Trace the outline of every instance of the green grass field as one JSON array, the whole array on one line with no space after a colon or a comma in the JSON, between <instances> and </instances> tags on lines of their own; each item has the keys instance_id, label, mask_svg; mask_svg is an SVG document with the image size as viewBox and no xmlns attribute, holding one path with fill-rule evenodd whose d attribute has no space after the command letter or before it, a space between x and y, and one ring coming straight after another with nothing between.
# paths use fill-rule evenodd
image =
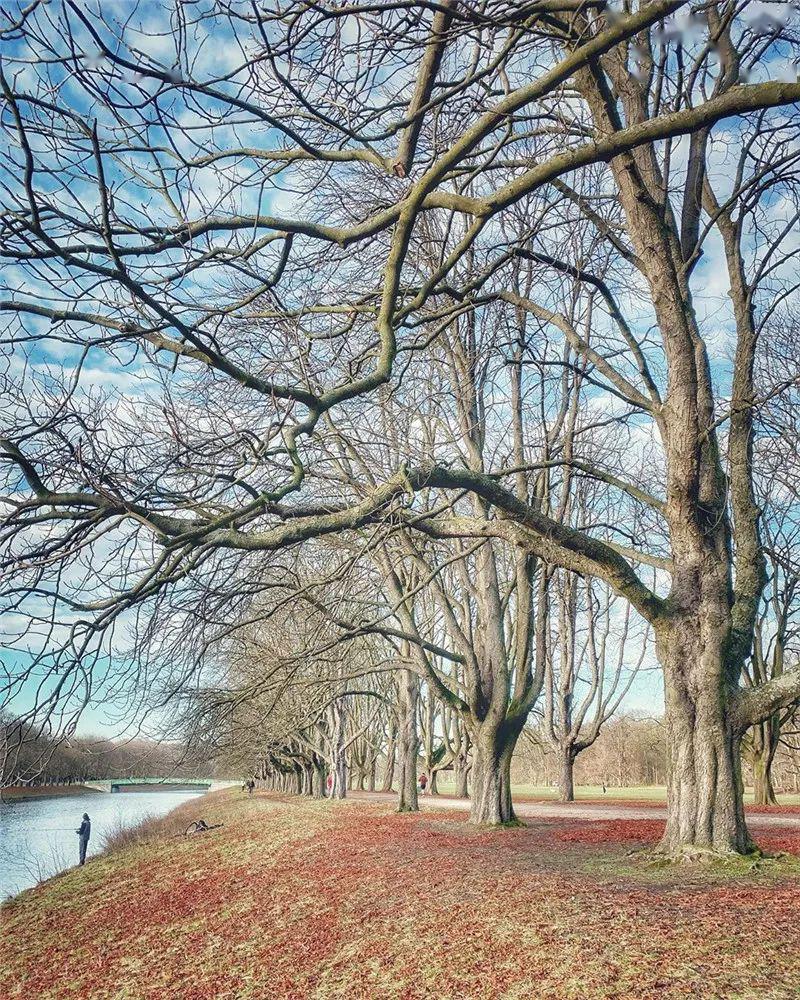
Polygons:
<instances>
[{"instance_id":1,"label":"green grass field","mask_svg":"<svg viewBox=\"0 0 800 1000\"><path fill-rule=\"evenodd\" d=\"M575 800L629 800L666 803L666 786L633 786L629 787L607 786L605 794L601 786L589 785L583 786L575 785ZM519 799L558 800L558 789L551 786L520 784L513 784L512 795ZM778 794L779 805L800 805L800 795L792 794ZM440 793L445 794L453 794L454 784L446 778L438 782ZM753 789L745 789L745 803L753 804Z\"/></svg>"}]
</instances>

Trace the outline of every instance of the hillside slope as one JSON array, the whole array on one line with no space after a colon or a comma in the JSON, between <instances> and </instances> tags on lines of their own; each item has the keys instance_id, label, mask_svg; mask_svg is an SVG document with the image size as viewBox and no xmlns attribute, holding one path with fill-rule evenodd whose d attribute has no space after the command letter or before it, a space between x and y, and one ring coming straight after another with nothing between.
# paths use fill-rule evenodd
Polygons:
<instances>
[{"instance_id":1,"label":"hillside slope","mask_svg":"<svg viewBox=\"0 0 800 1000\"><path fill-rule=\"evenodd\" d=\"M3 908L0 986L7 1000L211 1000L303 998L550 998L556 1000L612 998L796 998L800 972L800 923L795 915L800 866L788 858L745 873L649 867L629 853L657 839L662 825L657 819L604 823L549 819L518 830L480 831L467 825L462 814L432 812L398 816L385 805L299 801L227 792L185 805L171 821L172 831L197 815L223 827L189 838L163 832L70 871L16 898ZM800 852L800 833L772 830L773 846Z\"/></svg>"}]
</instances>

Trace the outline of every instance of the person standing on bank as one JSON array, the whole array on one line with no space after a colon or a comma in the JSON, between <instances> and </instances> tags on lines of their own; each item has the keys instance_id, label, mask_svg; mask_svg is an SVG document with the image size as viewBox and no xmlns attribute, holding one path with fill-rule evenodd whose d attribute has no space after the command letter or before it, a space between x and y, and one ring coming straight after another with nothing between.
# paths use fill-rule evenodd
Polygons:
<instances>
[{"instance_id":1,"label":"person standing on bank","mask_svg":"<svg viewBox=\"0 0 800 1000\"><path fill-rule=\"evenodd\" d=\"M76 832L79 837L79 863L81 866L85 864L86 854L91 831L91 823L88 814L84 812L80 828Z\"/></svg>"}]
</instances>

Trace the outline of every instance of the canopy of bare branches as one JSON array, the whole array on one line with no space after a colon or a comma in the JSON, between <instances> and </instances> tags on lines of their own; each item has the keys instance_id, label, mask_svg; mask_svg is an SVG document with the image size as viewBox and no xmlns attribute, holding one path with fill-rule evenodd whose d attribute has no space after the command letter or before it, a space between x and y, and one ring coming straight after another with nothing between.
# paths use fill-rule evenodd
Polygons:
<instances>
[{"instance_id":1,"label":"canopy of bare branches","mask_svg":"<svg viewBox=\"0 0 800 1000\"><path fill-rule=\"evenodd\" d=\"M26 721L70 731L92 701L193 723L279 768L302 758L310 788L324 760L377 761L377 742L397 738L407 795L413 799L420 723L428 770L438 761L473 770L473 819L511 820L509 761L536 704L566 772L624 700L638 670L663 671L671 803L665 848L748 849L741 801L739 751L745 732L761 726L754 752L777 746L779 724L800 694L792 625L796 598L798 339L797 273L800 147L797 16L790 7L657 0L616 4L570 0L242 4L216 0L148 6L36 1L1 17L2 185L3 486L0 566L8 705Z\"/></svg>"}]
</instances>

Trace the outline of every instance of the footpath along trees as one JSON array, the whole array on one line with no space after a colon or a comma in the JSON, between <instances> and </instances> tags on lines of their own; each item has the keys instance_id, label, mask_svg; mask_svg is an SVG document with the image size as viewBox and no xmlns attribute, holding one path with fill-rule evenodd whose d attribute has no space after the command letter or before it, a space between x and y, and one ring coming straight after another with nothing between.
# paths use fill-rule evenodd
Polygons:
<instances>
[{"instance_id":1,"label":"footpath along trees","mask_svg":"<svg viewBox=\"0 0 800 1000\"><path fill-rule=\"evenodd\" d=\"M244 776L256 775L270 787L321 799L327 792L332 798L345 799L349 788L361 788L371 772L370 791L374 783L375 769L388 719L396 719L391 678L375 660L375 642L357 639L344 648L332 637L322 616L278 601L278 607L265 607L263 599L253 602L242 621L230 624L224 637L204 635L198 643L203 650L213 646L217 667L206 672L204 685L187 695L185 710L175 723L189 743L211 734L213 754Z\"/></svg>"},{"instance_id":2,"label":"footpath along trees","mask_svg":"<svg viewBox=\"0 0 800 1000\"><path fill-rule=\"evenodd\" d=\"M800 696L798 670L741 690L765 579L762 527L754 486L757 396L752 379L764 321L793 291L791 231L797 216L797 81L786 77L795 50L793 16L767 24L729 4L664 0L623 10L562 0L425 7L410 3L280 11L175 5L162 24L69 2L31 5L3 23L4 169L3 258L11 275L1 303L8 351L2 587L11 641L27 647L20 674L45 677L28 715L42 719L80 710L92 692L142 680L130 659L115 658L110 636L130 615L210 581L234 552L243 562L318 536L400 519L415 533L516 547L525 558L600 579L651 624L665 678L670 817L662 849L671 854L750 849L740 793L739 747L743 732ZM593 407L613 411L629 428L631 447L618 468L604 467L587 440L544 464L574 469L646 511L655 530L632 540L614 524L565 525L503 479L540 471L535 451L518 464L451 465L449 453L417 467L406 463L380 482L328 479L319 443L328 419L346 411L376 425L384 386L393 385L455 322L490 308L528 317L593 386ZM730 292L731 366L721 367L699 297L720 260ZM519 362L525 373L542 360L524 337ZM647 450L658 473L643 484L636 470ZM660 571L653 586L640 575L643 565ZM522 260L530 270L525 288L515 281ZM489 760L497 741L475 749Z\"/></svg>"}]
</instances>

